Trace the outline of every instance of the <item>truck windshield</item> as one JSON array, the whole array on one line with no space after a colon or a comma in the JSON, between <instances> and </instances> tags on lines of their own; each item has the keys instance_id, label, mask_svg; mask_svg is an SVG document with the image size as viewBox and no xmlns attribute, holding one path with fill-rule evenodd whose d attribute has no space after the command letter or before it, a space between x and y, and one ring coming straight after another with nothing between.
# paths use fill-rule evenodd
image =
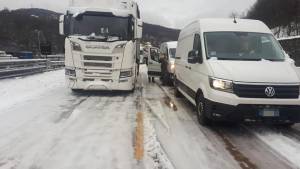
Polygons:
<instances>
[{"instance_id":1,"label":"truck windshield","mask_svg":"<svg viewBox=\"0 0 300 169\"><path fill-rule=\"evenodd\" d=\"M285 57L281 47L279 44L271 34L258 33L238 32L208 32L204 34L206 46L207 58L216 58L220 60L260 60L283 61Z\"/></svg>"},{"instance_id":2,"label":"truck windshield","mask_svg":"<svg viewBox=\"0 0 300 169\"><path fill-rule=\"evenodd\" d=\"M176 52L176 48L170 48L169 51L169 57L171 58L175 58Z\"/></svg>"},{"instance_id":3,"label":"truck windshield","mask_svg":"<svg viewBox=\"0 0 300 169\"><path fill-rule=\"evenodd\" d=\"M76 17L72 19L71 24L71 32L70 30L71 35L76 35L87 36L87 39L92 40L114 41L121 40L131 40L133 35L133 28L131 23L130 22L130 17L121 17L111 16L91 15L87 15L83 14Z\"/></svg>"}]
</instances>

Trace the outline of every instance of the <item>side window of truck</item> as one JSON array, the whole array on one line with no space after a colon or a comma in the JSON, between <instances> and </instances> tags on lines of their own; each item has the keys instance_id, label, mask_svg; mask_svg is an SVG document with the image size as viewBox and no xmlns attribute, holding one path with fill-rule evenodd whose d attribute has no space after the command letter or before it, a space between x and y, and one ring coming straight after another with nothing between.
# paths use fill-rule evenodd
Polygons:
<instances>
[{"instance_id":1,"label":"side window of truck","mask_svg":"<svg viewBox=\"0 0 300 169\"><path fill-rule=\"evenodd\" d=\"M202 57L202 52L201 43L201 39L199 34L195 34L194 39L193 50L197 51L198 54L197 55L198 57Z\"/></svg>"}]
</instances>

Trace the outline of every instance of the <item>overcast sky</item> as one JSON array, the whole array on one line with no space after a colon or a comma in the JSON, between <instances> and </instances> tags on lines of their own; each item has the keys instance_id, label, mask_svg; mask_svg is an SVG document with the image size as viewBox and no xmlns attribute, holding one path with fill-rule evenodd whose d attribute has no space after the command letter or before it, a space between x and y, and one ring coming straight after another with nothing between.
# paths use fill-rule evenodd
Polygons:
<instances>
[{"instance_id":1,"label":"overcast sky","mask_svg":"<svg viewBox=\"0 0 300 169\"><path fill-rule=\"evenodd\" d=\"M176 28L181 28L187 24L191 21L197 18L202 18L229 17L232 12L241 13L245 12L253 5L256 0L135 0L139 3L143 19L146 22ZM53 10L59 12L64 12L69 5L70 0L0 0L0 8L7 7L11 9L22 8L28 8L32 7L37 8L43 8ZM82 1L87 4L92 4L93 1L97 2L105 0L73 0L76 1Z\"/></svg>"}]
</instances>

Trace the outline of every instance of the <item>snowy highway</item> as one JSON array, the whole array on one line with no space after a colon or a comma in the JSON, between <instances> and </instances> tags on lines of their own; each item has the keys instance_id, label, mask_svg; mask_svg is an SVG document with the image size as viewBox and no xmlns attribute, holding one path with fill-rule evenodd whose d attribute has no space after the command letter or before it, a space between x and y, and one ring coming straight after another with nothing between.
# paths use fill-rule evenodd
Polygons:
<instances>
[{"instance_id":1,"label":"snowy highway","mask_svg":"<svg viewBox=\"0 0 300 169\"><path fill-rule=\"evenodd\" d=\"M44 73L20 78L0 80L0 169L140 169L235 169L239 168L246 169L254 169L258 168L267 169L300 168L300 125L295 125L291 129L277 128L271 126L248 124L234 126L219 124L209 128L203 127L198 124L195 111L192 105L185 98L175 98L173 88L161 86L158 79L153 83L148 83L145 66L142 66L137 88L134 93L102 92L90 92L72 93L65 85L65 79L63 70ZM136 140L136 117L138 112L143 113L144 134L143 132L144 154L142 161L135 160Z\"/></svg>"}]
</instances>

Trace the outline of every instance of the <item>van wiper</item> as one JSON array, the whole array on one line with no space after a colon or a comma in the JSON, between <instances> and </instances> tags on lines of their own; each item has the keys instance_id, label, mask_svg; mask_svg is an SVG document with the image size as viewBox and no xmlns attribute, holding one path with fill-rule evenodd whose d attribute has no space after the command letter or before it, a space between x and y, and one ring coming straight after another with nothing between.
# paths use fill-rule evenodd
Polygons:
<instances>
[{"instance_id":1,"label":"van wiper","mask_svg":"<svg viewBox=\"0 0 300 169\"><path fill-rule=\"evenodd\" d=\"M274 62L281 62L285 60L282 59L274 59L268 58L270 59L266 58L263 58L263 60L266 60Z\"/></svg>"},{"instance_id":2,"label":"van wiper","mask_svg":"<svg viewBox=\"0 0 300 169\"><path fill-rule=\"evenodd\" d=\"M218 58L218 60L228 60L243 61L260 61L263 59L259 58Z\"/></svg>"}]
</instances>

